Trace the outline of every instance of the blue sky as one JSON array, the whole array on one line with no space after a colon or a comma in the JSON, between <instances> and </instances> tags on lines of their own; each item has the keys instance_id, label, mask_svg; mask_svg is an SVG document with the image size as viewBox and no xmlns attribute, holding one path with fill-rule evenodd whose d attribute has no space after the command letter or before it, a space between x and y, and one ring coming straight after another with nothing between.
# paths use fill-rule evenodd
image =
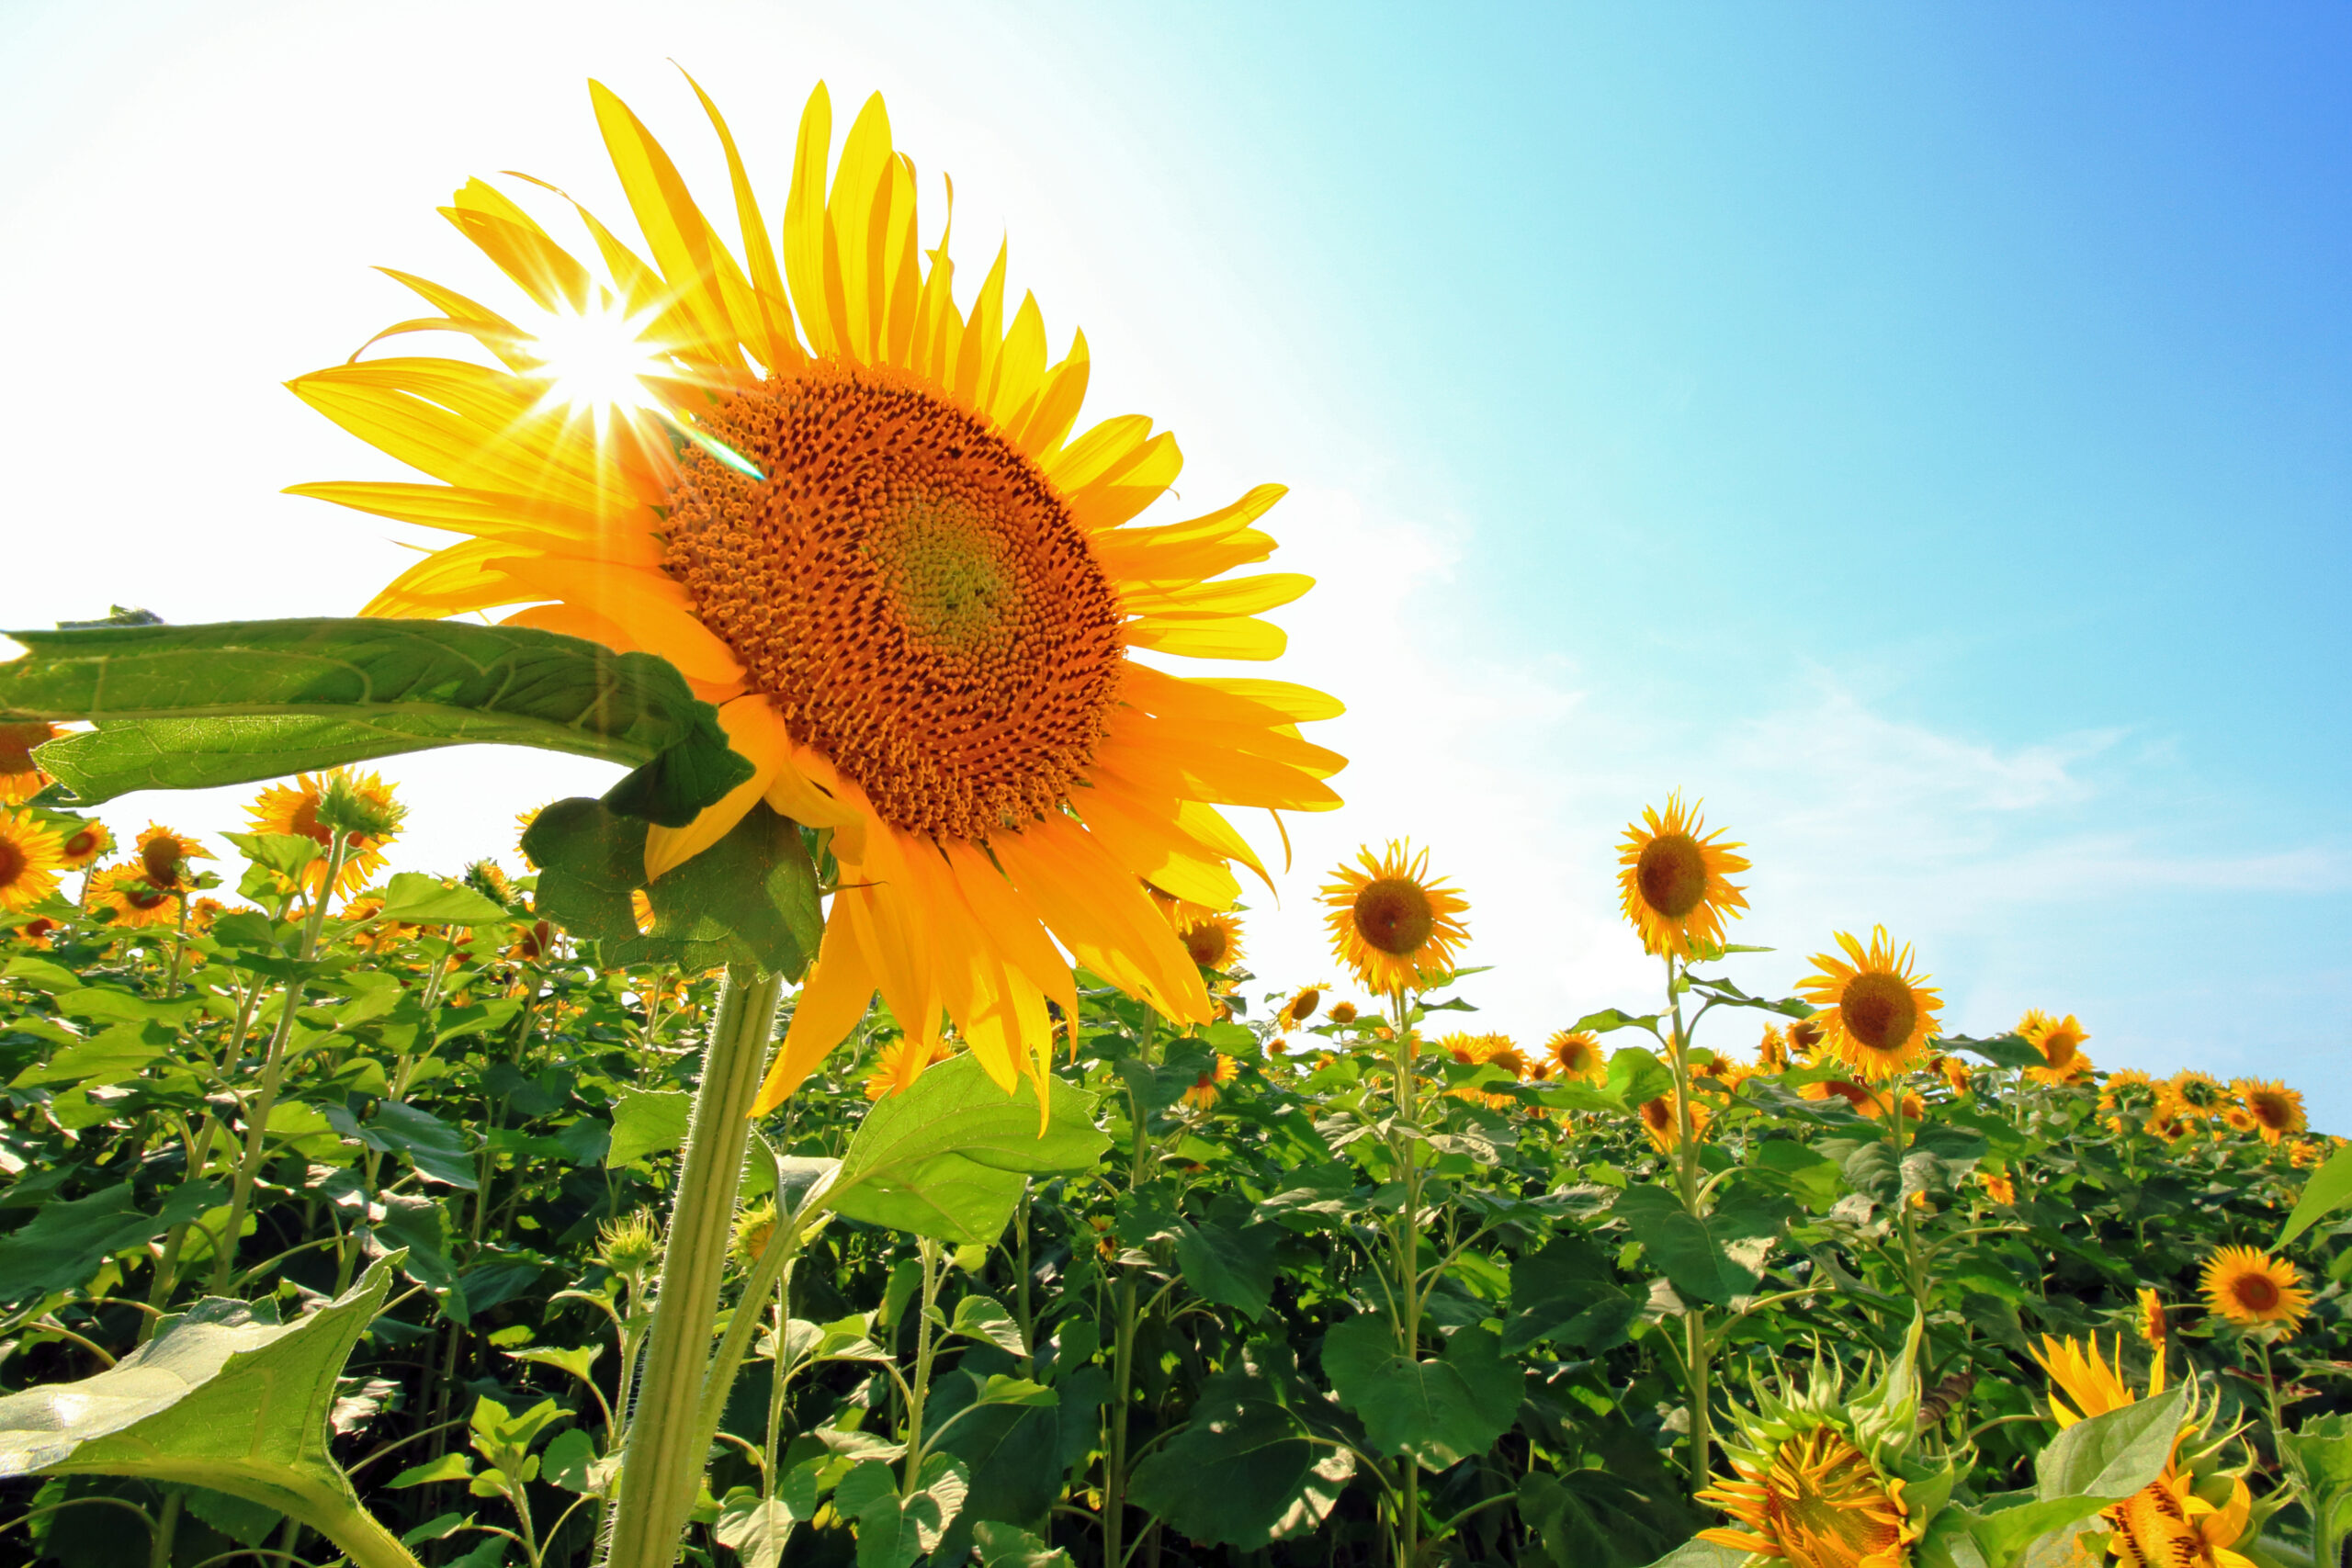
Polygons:
<instances>
[{"instance_id":1,"label":"blue sky","mask_svg":"<svg viewBox=\"0 0 2352 1568\"><path fill-rule=\"evenodd\" d=\"M0 625L38 624L126 599L180 620L351 610L402 561L378 525L275 493L288 482L389 472L279 389L405 311L378 262L472 286L482 275L430 209L467 175L528 168L613 211L581 81L595 73L634 101L707 191L719 188L678 59L728 107L758 177L779 178L801 96L821 74L842 107L878 87L924 177L956 176L958 254L975 276L1002 231L1058 342L1081 322L1095 351L1094 412L1151 411L1184 439L1188 500L1284 479L1279 564L1317 573L1283 671L1345 696L1346 812L1298 825L1299 864L1251 917L1252 951L1271 983L1328 971L1308 903L1320 871L1356 841L1412 833L1471 893L1485 1016L1524 1036L1648 991L1652 976L1613 915L1613 836L1642 805L1682 787L1751 846L1750 987L1785 987L1832 931L1886 921L1946 987L1953 1028L1984 1033L2032 1005L2081 1013L2101 1064L2280 1075L2308 1090L2322 1126L2352 1133L2345 1016L2352 996L2345 584L2352 528L2352 15L2341 7L1701 6L1492 7L415 4L391 11L259 4L86 6L19 1L0 13L0 290L19 305L1 324L0 453L15 478L11 572L0 574ZM463 753L401 764L421 865L503 849L512 809L595 783L587 766ZM125 801L209 831L238 824L230 800Z\"/></svg>"}]
</instances>

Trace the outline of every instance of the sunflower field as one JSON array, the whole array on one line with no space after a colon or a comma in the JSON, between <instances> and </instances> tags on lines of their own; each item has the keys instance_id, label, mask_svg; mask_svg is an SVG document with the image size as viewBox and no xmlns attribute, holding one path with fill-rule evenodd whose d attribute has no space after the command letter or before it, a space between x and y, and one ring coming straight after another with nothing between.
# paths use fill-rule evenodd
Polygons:
<instances>
[{"instance_id":1,"label":"sunflower field","mask_svg":"<svg viewBox=\"0 0 2352 1568\"><path fill-rule=\"evenodd\" d=\"M1753 868L1679 796L1643 810L1620 848L1624 941L1657 964L1649 996L1600 998L1543 1041L1478 1031L1475 897L1405 840L1367 847L1321 885L1332 978L1253 973L1241 874L1272 878L1231 808L1332 810L1343 760L1302 730L1341 711L1330 695L1272 679L1172 673L1180 660L1268 660L1305 577L1261 572L1276 485L1176 520L1177 445L1138 415L1080 426L1086 343L1050 364L1035 299L1006 312L1003 255L962 307L876 97L834 156L829 98L811 96L774 232L723 118L700 100L732 175L732 214L714 223L635 113L598 87L594 110L641 241L584 215L584 260L505 191L471 181L444 211L521 297L512 314L399 272L435 313L387 330L458 338L471 358L362 353L292 384L302 401L432 481L306 483L300 493L453 535L352 616L173 626L139 612L14 634L0 696L0 1559L53 1564L846 1568L1528 1563L1557 1568L2335 1567L2352 1500L2352 1157L2280 1083L2098 1070L2064 1008L1959 1027L1912 949L1883 930L1828 933L1805 962L1734 942ZM605 759L627 770L607 795L520 807L518 839L444 874L390 871L405 810L370 761L429 747L498 743ZM263 785L220 844L102 809L131 791Z\"/></svg>"}]
</instances>

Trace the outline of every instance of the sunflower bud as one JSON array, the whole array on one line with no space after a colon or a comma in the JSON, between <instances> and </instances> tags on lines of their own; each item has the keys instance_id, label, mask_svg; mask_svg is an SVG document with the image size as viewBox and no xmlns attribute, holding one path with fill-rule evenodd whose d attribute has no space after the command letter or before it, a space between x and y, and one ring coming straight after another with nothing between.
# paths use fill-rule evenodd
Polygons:
<instances>
[{"instance_id":1,"label":"sunflower bud","mask_svg":"<svg viewBox=\"0 0 2352 1568\"><path fill-rule=\"evenodd\" d=\"M379 793L365 790L345 772L339 770L327 775L316 813L318 822L331 831L378 843L396 836L406 815L406 808L386 791Z\"/></svg>"},{"instance_id":2,"label":"sunflower bud","mask_svg":"<svg viewBox=\"0 0 2352 1568\"><path fill-rule=\"evenodd\" d=\"M661 1238L650 1216L640 1211L605 1224L599 1228L597 1259L615 1273L634 1276L650 1268L661 1255Z\"/></svg>"}]
</instances>

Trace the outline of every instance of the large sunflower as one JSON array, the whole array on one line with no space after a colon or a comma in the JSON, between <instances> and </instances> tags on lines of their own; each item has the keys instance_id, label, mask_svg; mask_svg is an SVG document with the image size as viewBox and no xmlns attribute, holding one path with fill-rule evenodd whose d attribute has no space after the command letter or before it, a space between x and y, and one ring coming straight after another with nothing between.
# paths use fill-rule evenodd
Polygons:
<instances>
[{"instance_id":1,"label":"large sunflower","mask_svg":"<svg viewBox=\"0 0 2352 1568\"><path fill-rule=\"evenodd\" d=\"M292 784L275 784L264 788L248 808L250 829L255 833L311 838L322 848L305 874L306 888L315 896L322 892L334 836L319 820L318 812L334 776L330 773L299 775ZM333 891L346 895L368 885L389 862L383 851L390 836L347 835L345 854ZM376 773L336 770L346 773L354 788L370 802L388 805L393 800L390 789Z\"/></svg>"},{"instance_id":2,"label":"large sunflower","mask_svg":"<svg viewBox=\"0 0 2352 1568\"><path fill-rule=\"evenodd\" d=\"M1700 1531L1699 1539L1803 1568L1902 1568L1910 1560L1906 1546L1914 1535L1900 1481L1881 1476L1867 1456L1836 1428L1824 1425L1784 1440L1762 1466L1735 1461L1736 1480L1717 1479L1697 1497L1729 1513L1736 1525Z\"/></svg>"},{"instance_id":3,"label":"large sunflower","mask_svg":"<svg viewBox=\"0 0 2352 1568\"><path fill-rule=\"evenodd\" d=\"M1224 578L1274 547L1255 524L1283 492L1271 484L1200 516L1130 527L1173 483L1182 460L1173 436L1132 415L1076 428L1091 365L1083 338L1050 364L1042 313L1026 297L1007 321L1002 251L967 310L956 304L946 236L922 248L912 162L896 152L878 95L857 116L829 181L831 106L821 85L806 105L777 245L724 120L703 100L730 174L733 211L722 236L636 115L593 83L594 111L646 247L642 255L583 211L598 265L578 260L507 196L474 181L444 211L530 299L521 324L435 284L395 274L444 314L402 325L472 334L502 366L402 357L334 366L293 384L305 401L441 484L336 483L298 491L472 537L427 557L368 604L368 614L435 617L517 605L506 619L666 657L710 703L755 775L686 827L649 831L646 872L656 878L720 840L758 802L831 834L842 890L760 1106L776 1104L862 1015L876 989L910 1032L928 1042L950 1018L1001 1084L1046 1070L1051 998L1077 1015L1069 955L1178 1021L1209 1019L1206 987L1137 879L1218 909L1238 896L1230 863L1264 869L1216 806L1327 810L1341 757L1301 739L1296 725L1341 711L1322 693L1267 680L1181 678L1128 654L1264 660L1283 651L1283 633L1257 617L1311 586L1295 573Z\"/></svg>"},{"instance_id":4,"label":"large sunflower","mask_svg":"<svg viewBox=\"0 0 2352 1568\"><path fill-rule=\"evenodd\" d=\"M63 858L60 834L29 813L0 808L0 912L14 911L40 902L56 890Z\"/></svg>"},{"instance_id":5,"label":"large sunflower","mask_svg":"<svg viewBox=\"0 0 2352 1568\"><path fill-rule=\"evenodd\" d=\"M62 836L61 841L61 868L65 869L80 869L95 863L114 848L113 834L103 822L93 819L83 820L65 817L56 824ZM68 822L77 824L69 829L63 825Z\"/></svg>"},{"instance_id":6,"label":"large sunflower","mask_svg":"<svg viewBox=\"0 0 2352 1568\"><path fill-rule=\"evenodd\" d=\"M1686 813L1678 793L1669 796L1663 817L1655 807L1644 807L1644 823L1629 826L1622 844L1620 882L1623 912L1639 933L1646 952L1670 953L1686 961L1691 959L1693 942L1719 946L1724 941L1724 921L1747 908L1742 891L1728 881L1728 874L1747 870L1751 863L1733 852L1742 846L1718 842L1723 833L1706 834L1696 805Z\"/></svg>"},{"instance_id":7,"label":"large sunflower","mask_svg":"<svg viewBox=\"0 0 2352 1568\"><path fill-rule=\"evenodd\" d=\"M1909 1070L1926 1059L1928 1041L1934 1032L1941 1005L1939 992L1921 984L1928 976L1913 974L1910 946L1895 950L1883 927L1874 928L1868 949L1850 933L1835 933L1847 960L1826 953L1815 955L1815 973L1799 981L1799 991L1826 1010L1809 1021L1820 1028L1825 1048L1833 1051L1867 1078L1885 1078Z\"/></svg>"},{"instance_id":8,"label":"large sunflower","mask_svg":"<svg viewBox=\"0 0 2352 1568\"><path fill-rule=\"evenodd\" d=\"M1379 857L1367 847L1360 849L1356 864L1335 867L1335 881L1321 889L1328 931L1339 961L1354 972L1363 985L1378 995L1422 987L1454 971L1458 950L1469 938L1461 918L1468 909L1467 900L1442 880L1428 876L1429 850L1413 852L1408 842L1391 840Z\"/></svg>"},{"instance_id":9,"label":"large sunflower","mask_svg":"<svg viewBox=\"0 0 2352 1568\"><path fill-rule=\"evenodd\" d=\"M2250 1247L2224 1247L2213 1252L2200 1272L2199 1288L2210 1310L2241 1327L2282 1323L2290 1334L2298 1328L2310 1307L2310 1292L2301 1287L2295 1266Z\"/></svg>"},{"instance_id":10,"label":"large sunflower","mask_svg":"<svg viewBox=\"0 0 2352 1568\"><path fill-rule=\"evenodd\" d=\"M2028 1078L2054 1085L2076 1081L2086 1063L2080 1051L2089 1035L2072 1013L2059 1020L2036 1009L2023 1015L2015 1032L2043 1056L2042 1065L2026 1069Z\"/></svg>"}]
</instances>

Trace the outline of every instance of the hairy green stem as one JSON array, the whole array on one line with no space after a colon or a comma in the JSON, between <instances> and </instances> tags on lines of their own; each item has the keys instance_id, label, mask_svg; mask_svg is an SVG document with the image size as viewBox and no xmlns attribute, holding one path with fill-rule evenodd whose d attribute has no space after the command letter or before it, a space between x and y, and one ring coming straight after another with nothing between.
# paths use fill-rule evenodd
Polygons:
<instances>
[{"instance_id":1,"label":"hairy green stem","mask_svg":"<svg viewBox=\"0 0 2352 1568\"><path fill-rule=\"evenodd\" d=\"M1679 969L1673 953L1666 953L1668 1011L1670 1018L1669 1057L1675 1086L1677 1136L1674 1163L1679 1194L1685 1211L1694 1222L1703 1224L1702 1195L1699 1175L1699 1140L1693 1110L1690 1044L1680 1003L1684 971ZM1702 1305L1691 1304L1686 1307L1684 1359L1690 1444L1687 1472L1693 1490L1705 1486L1709 1481L1712 1454L1712 1347Z\"/></svg>"},{"instance_id":2,"label":"hairy green stem","mask_svg":"<svg viewBox=\"0 0 2352 1568\"><path fill-rule=\"evenodd\" d=\"M702 1476L707 1441L703 1435L700 1400L683 1395L701 1389L707 1368L723 1272L751 1126L749 1115L763 1069L783 981L780 976L730 966L707 1049L685 1145L640 1382L656 1397L640 1401L630 1420L605 1563L607 1568L668 1568L681 1551Z\"/></svg>"}]
</instances>

